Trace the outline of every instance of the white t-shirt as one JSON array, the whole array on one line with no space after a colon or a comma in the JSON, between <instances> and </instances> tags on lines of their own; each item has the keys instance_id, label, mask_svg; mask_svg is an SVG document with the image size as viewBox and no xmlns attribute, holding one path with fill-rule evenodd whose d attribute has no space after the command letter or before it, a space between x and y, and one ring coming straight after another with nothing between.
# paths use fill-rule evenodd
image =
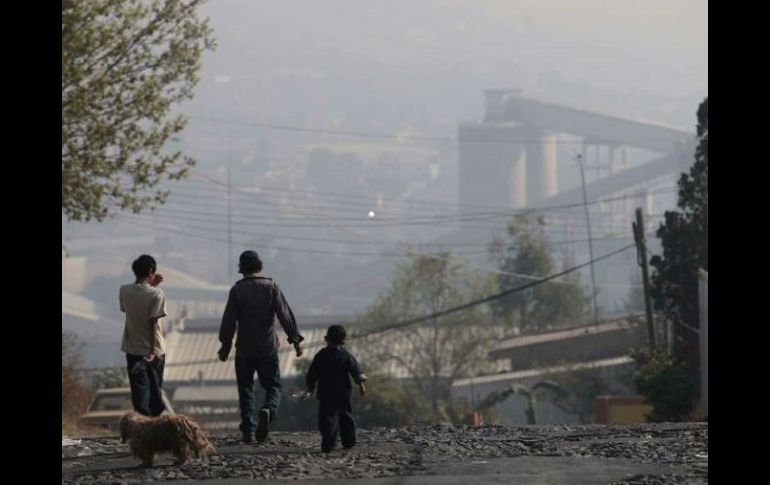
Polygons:
<instances>
[{"instance_id":1,"label":"white t-shirt","mask_svg":"<svg viewBox=\"0 0 770 485\"><path fill-rule=\"evenodd\" d=\"M155 349L152 349L151 332L149 320L153 318L166 317L165 295L163 291L146 283L136 283L121 286L119 294L120 310L126 314L124 331L121 350L126 353L145 356L153 352L157 355L163 355L165 351L165 344L161 330L160 321L157 322L152 330L155 334Z\"/></svg>"}]
</instances>

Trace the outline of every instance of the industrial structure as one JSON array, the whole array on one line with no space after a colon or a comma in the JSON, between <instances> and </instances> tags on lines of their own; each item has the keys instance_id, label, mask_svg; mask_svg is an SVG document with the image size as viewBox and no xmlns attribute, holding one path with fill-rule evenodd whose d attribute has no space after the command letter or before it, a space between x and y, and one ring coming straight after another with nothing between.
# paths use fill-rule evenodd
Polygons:
<instances>
[{"instance_id":1,"label":"industrial structure","mask_svg":"<svg viewBox=\"0 0 770 485\"><path fill-rule=\"evenodd\" d=\"M512 213L526 212L540 215L553 242L559 244L563 267L579 264L622 247L632 243L631 225L636 207L643 208L650 249L657 250L657 241L652 237L664 211L675 207L676 181L693 163L696 138L694 133L657 124L608 115L525 98L518 90L486 89L485 115L481 121L460 123L458 130L459 150L459 187L458 202L461 212L468 214L463 220L464 227L456 233L442 236L441 240L471 240L470 234L479 235L478 218L472 216L486 210L508 210ZM597 263L593 269L599 288L598 305L606 313L620 310L639 274L635 252L627 251L617 257ZM615 285L601 285L610 280Z\"/></svg>"},{"instance_id":2,"label":"industrial structure","mask_svg":"<svg viewBox=\"0 0 770 485\"><path fill-rule=\"evenodd\" d=\"M579 186L568 191L560 187L559 161L564 140L578 149L586 164L591 164L598 176L585 188L590 201L641 185L663 176L686 171L693 159L695 140L694 133L649 123L532 100L520 96L518 90L486 90L486 111L483 121L462 123L458 128L460 182L459 203L461 207L481 206L519 208L556 205L583 201ZM659 155L651 160L635 163L628 157L628 148Z\"/></svg>"}]
</instances>

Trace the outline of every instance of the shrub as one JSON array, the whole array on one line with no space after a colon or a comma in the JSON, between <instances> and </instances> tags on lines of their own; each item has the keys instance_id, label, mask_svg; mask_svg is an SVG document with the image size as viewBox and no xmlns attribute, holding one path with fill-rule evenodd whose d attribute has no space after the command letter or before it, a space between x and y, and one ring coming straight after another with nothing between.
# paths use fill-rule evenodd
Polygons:
<instances>
[{"instance_id":1,"label":"shrub","mask_svg":"<svg viewBox=\"0 0 770 485\"><path fill-rule=\"evenodd\" d=\"M640 394L644 395L653 406L653 412L648 416L648 420L653 422L672 421L684 421L688 420L696 404L697 380L697 371L686 363L660 351L643 350L641 351L632 351L631 356L636 362L639 367L634 376L634 381Z\"/></svg>"}]
</instances>

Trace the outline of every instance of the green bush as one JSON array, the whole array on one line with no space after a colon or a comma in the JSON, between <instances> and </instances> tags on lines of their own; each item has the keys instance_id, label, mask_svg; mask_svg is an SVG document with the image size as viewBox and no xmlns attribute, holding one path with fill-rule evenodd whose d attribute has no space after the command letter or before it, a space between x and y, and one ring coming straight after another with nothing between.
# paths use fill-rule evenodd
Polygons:
<instances>
[{"instance_id":1,"label":"green bush","mask_svg":"<svg viewBox=\"0 0 770 485\"><path fill-rule=\"evenodd\" d=\"M697 371L686 363L659 351L643 350L641 351L632 351L631 356L636 362L639 367L634 376L634 381L640 394L644 395L653 406L653 412L648 416L648 420L653 422L674 421L685 421L689 419L696 403L697 381Z\"/></svg>"}]
</instances>

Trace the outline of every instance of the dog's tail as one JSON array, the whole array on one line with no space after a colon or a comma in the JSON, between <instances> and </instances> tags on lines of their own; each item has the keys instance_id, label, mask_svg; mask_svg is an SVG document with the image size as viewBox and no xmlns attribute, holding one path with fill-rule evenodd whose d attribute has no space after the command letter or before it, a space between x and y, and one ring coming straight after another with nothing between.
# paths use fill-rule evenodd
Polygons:
<instances>
[{"instance_id":1,"label":"dog's tail","mask_svg":"<svg viewBox=\"0 0 770 485\"><path fill-rule=\"evenodd\" d=\"M186 416L180 416L176 422L180 435L192 451L193 455L197 458L202 454L206 455L215 453L216 451L207 434L199 425Z\"/></svg>"}]
</instances>

